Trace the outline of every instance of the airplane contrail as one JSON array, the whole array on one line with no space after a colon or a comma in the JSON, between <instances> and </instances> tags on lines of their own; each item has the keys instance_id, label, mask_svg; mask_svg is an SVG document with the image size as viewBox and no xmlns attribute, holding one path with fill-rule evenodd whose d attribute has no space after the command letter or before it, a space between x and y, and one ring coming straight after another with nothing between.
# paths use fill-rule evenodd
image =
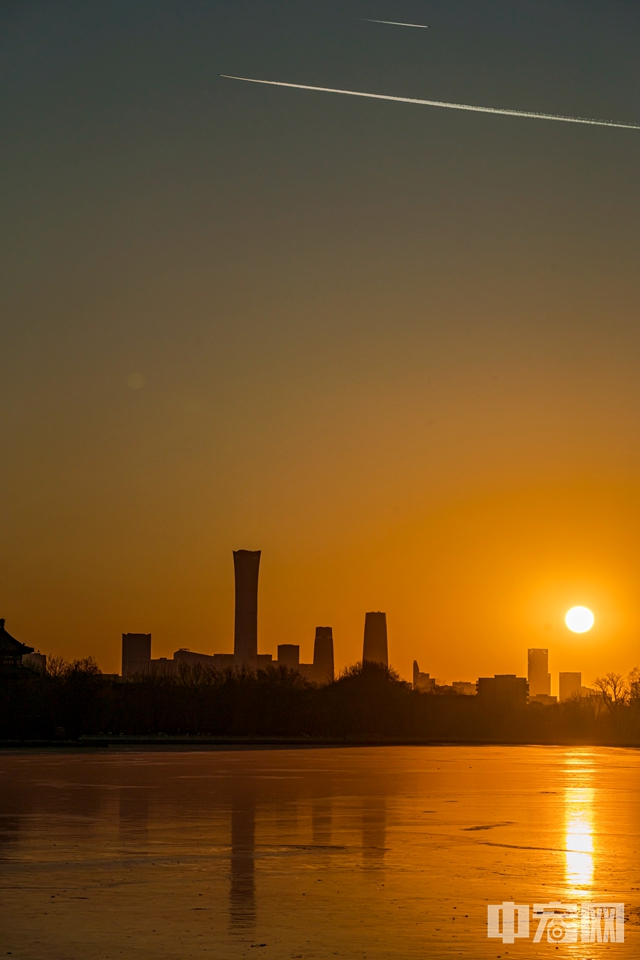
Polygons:
<instances>
[{"instance_id":1,"label":"airplane contrail","mask_svg":"<svg viewBox=\"0 0 640 960\"><path fill-rule=\"evenodd\" d=\"M640 125L596 119L564 116L473 105L403 97L299 84L226 75L219 75L224 78L269 85L305 90L335 93L360 97L468 111L537 119L559 121L582 124L640 130Z\"/></svg>"},{"instance_id":2,"label":"airplane contrail","mask_svg":"<svg viewBox=\"0 0 640 960\"><path fill-rule=\"evenodd\" d=\"M408 27L427 29L428 25L390 21L373 19L367 18L353 18L363 22L367 22L383 24L390 25L396 25Z\"/></svg>"}]
</instances>

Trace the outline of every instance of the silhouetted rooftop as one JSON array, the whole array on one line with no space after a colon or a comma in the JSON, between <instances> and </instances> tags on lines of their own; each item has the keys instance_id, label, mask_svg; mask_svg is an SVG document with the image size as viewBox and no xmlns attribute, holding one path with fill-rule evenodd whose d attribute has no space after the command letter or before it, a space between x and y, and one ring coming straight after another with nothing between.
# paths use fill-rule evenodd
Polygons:
<instances>
[{"instance_id":1,"label":"silhouetted rooftop","mask_svg":"<svg viewBox=\"0 0 640 960\"><path fill-rule=\"evenodd\" d=\"M28 646L17 640L5 630L5 619L0 619L0 663L17 663L21 661L22 656L33 652L34 648Z\"/></svg>"}]
</instances>

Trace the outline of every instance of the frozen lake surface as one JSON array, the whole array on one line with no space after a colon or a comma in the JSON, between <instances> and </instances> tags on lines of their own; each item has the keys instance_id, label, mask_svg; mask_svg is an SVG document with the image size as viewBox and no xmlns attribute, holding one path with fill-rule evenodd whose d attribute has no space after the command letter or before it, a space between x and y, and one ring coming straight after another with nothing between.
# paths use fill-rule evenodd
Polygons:
<instances>
[{"instance_id":1,"label":"frozen lake surface","mask_svg":"<svg viewBox=\"0 0 640 960\"><path fill-rule=\"evenodd\" d=\"M0 955L36 960L232 958L484 958L505 957L640 958L640 753L625 749L497 746L165 751L131 749L88 752L3 752L0 761ZM487 937L487 904L625 902L625 943L533 942L534 932L510 945Z\"/></svg>"}]
</instances>

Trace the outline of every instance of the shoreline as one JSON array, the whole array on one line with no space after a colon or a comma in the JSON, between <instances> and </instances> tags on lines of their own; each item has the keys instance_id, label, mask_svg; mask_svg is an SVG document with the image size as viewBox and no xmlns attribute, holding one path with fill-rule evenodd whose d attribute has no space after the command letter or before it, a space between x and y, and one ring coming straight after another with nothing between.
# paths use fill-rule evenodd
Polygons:
<instances>
[{"instance_id":1,"label":"shoreline","mask_svg":"<svg viewBox=\"0 0 640 960\"><path fill-rule=\"evenodd\" d=\"M640 749L640 743L624 743L609 741L597 742L573 739L546 741L485 740L407 739L363 739L285 738L268 737L262 738L200 737L148 737L99 737L74 740L0 740L0 753L19 751L48 750L75 752L114 750L161 750L180 751L201 750L206 751L300 749L383 747L559 747L610 748L636 750Z\"/></svg>"}]
</instances>

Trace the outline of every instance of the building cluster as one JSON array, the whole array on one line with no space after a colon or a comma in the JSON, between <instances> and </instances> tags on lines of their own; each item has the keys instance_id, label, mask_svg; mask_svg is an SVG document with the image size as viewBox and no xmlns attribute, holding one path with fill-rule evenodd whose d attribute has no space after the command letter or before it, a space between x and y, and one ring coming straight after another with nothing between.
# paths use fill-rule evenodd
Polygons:
<instances>
[{"instance_id":1,"label":"building cluster","mask_svg":"<svg viewBox=\"0 0 640 960\"><path fill-rule=\"evenodd\" d=\"M313 663L300 663L300 645L287 643L277 645L277 656L258 652L258 582L261 551L234 550L235 596L234 642L232 653L199 653L186 648L177 649L171 658L151 658L152 635L143 633L123 633L122 638L122 678L151 673L168 674L178 672L183 665L220 670L231 668L250 671L281 666L296 671L315 683L330 683L335 677L333 632L330 626L316 626ZM528 650L528 678L507 674L479 678L477 682L458 681L445 685L420 670L418 662L413 660L412 688L427 693L461 696L477 696L485 701L519 703L534 702L545 705L591 695L594 691L584 686L580 672L563 672L559 673L558 696L551 696L551 677L548 667L548 649L532 648ZM389 667L386 614L376 610L365 614L362 662L376 663ZM46 671L46 656L19 642L6 631L4 619L0 619L0 666L28 665L42 672Z\"/></svg>"},{"instance_id":2,"label":"building cluster","mask_svg":"<svg viewBox=\"0 0 640 960\"><path fill-rule=\"evenodd\" d=\"M179 671L181 665L198 666L218 670L233 668L253 671L271 666L284 666L317 683L331 682L334 678L334 650L332 626L318 626L315 633L313 663L300 663L300 645L285 643L277 646L277 659L272 654L258 653L258 582L261 551L238 550L234 552L235 594L234 640L233 653L198 653L186 648L177 649L171 658L151 658L151 634L125 633L122 637L122 677L152 673L171 673ZM385 612L370 612L365 615L363 650L363 661L376 662L388 667L388 650L386 616Z\"/></svg>"},{"instance_id":3,"label":"building cluster","mask_svg":"<svg viewBox=\"0 0 640 960\"><path fill-rule=\"evenodd\" d=\"M583 685L581 672L559 672L558 696L551 696L551 675L548 669L548 648L529 648L528 653L528 674L526 678L518 677L514 674L504 674L481 678L475 683L464 681L455 681L450 685L442 685L428 674L421 672L417 661L413 661L413 687L424 692L458 695L475 695L493 703L503 702L518 703L534 702L544 705L550 705L554 703L592 695L594 690Z\"/></svg>"},{"instance_id":4,"label":"building cluster","mask_svg":"<svg viewBox=\"0 0 640 960\"><path fill-rule=\"evenodd\" d=\"M582 684L582 674L578 672L560 672L558 678L558 696L551 696L551 675L548 668L548 648L530 648L528 652L528 670L529 700L545 704L550 704L575 698L589 696L593 693L592 689Z\"/></svg>"},{"instance_id":5,"label":"building cluster","mask_svg":"<svg viewBox=\"0 0 640 960\"><path fill-rule=\"evenodd\" d=\"M429 693L435 693L455 695L464 695L469 696L476 695L477 689L477 684L470 681L455 681L451 684L442 684L428 673L420 672L418 661L414 660L413 665L412 685L414 689Z\"/></svg>"},{"instance_id":6,"label":"building cluster","mask_svg":"<svg viewBox=\"0 0 640 960\"><path fill-rule=\"evenodd\" d=\"M334 679L334 661L332 627L316 627L313 663L300 663L300 646L293 644L278 644L276 660L272 654L257 654L248 661L237 654L237 644L234 643L234 653L220 653L208 654L195 652L185 648L178 649L171 658L151 658L151 634L127 633L122 635L122 677L153 673L162 675L179 672L181 665L193 666L199 665L205 668L221 671L230 668L253 670L282 666L298 672L308 679L318 683L329 682Z\"/></svg>"}]
</instances>

